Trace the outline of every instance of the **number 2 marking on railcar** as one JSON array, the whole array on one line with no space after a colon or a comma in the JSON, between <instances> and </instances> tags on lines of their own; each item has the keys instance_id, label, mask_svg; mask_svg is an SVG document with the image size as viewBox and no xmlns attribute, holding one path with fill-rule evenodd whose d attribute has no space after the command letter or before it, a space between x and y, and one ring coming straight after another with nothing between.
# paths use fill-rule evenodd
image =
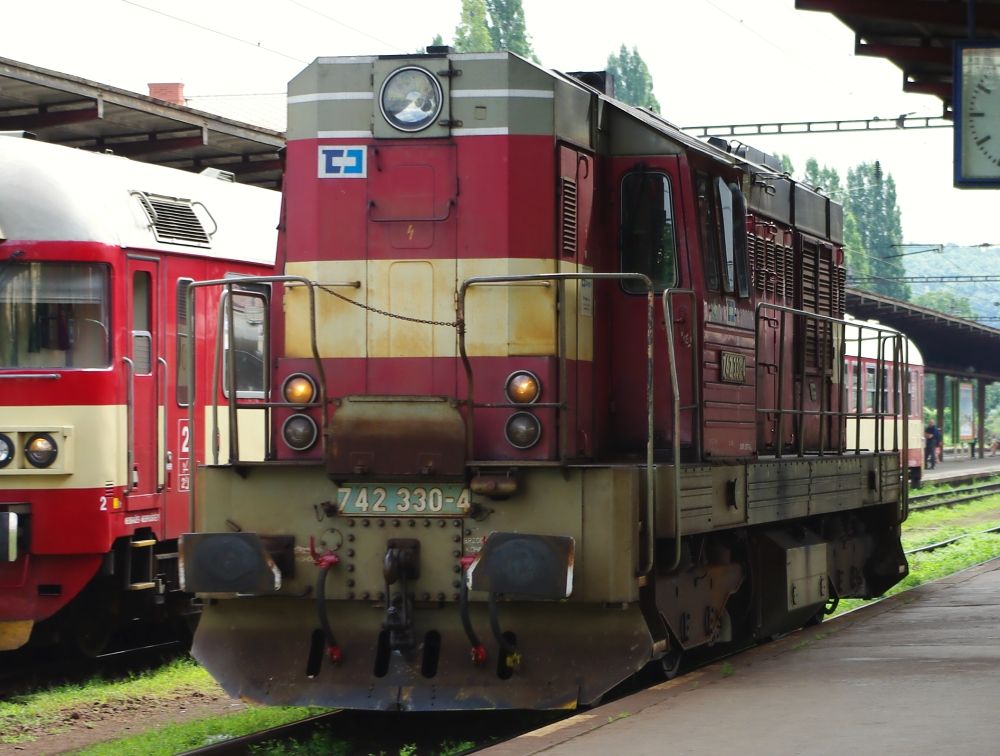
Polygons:
<instances>
[{"instance_id":1,"label":"number 2 marking on railcar","mask_svg":"<svg viewBox=\"0 0 1000 756\"><path fill-rule=\"evenodd\" d=\"M107 496L101 496L99 500L99 511L108 511L107 502Z\"/></svg>"}]
</instances>

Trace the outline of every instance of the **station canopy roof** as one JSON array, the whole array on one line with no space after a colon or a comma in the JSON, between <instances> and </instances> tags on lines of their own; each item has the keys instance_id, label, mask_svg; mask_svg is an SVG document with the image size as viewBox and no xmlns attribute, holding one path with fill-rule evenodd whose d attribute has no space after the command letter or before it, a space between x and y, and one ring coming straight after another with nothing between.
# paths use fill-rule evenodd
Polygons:
<instances>
[{"instance_id":1,"label":"station canopy roof","mask_svg":"<svg viewBox=\"0 0 1000 756\"><path fill-rule=\"evenodd\" d=\"M970 19L974 19L973 33L976 38L1000 38L1000 0L795 0L795 7L800 10L830 12L855 33L855 54L886 58L903 71L902 90L908 92L937 96L943 101L943 115L950 117L952 109L953 69L953 43L970 38Z\"/></svg>"},{"instance_id":2,"label":"station canopy roof","mask_svg":"<svg viewBox=\"0 0 1000 756\"><path fill-rule=\"evenodd\" d=\"M232 172L238 182L274 188L280 187L281 171L279 152L285 145L284 134L73 76L0 57L0 131L29 131L42 141L97 151L107 151L129 158L197 172L209 167Z\"/></svg>"},{"instance_id":3,"label":"station canopy roof","mask_svg":"<svg viewBox=\"0 0 1000 756\"><path fill-rule=\"evenodd\" d=\"M848 288L846 292L846 311L856 318L866 320L876 320L901 331L918 346L928 371L960 376L979 377L989 381L1000 381L1000 330L969 320L948 315L937 311L869 292Z\"/></svg>"}]
</instances>

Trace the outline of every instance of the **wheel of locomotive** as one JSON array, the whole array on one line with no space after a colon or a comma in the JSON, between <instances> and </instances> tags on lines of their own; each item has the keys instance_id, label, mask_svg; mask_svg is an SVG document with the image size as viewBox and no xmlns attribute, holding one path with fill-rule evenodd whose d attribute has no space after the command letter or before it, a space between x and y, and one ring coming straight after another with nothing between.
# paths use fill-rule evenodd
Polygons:
<instances>
[{"instance_id":1,"label":"wheel of locomotive","mask_svg":"<svg viewBox=\"0 0 1000 756\"><path fill-rule=\"evenodd\" d=\"M679 674L684 657L683 650L674 645L660 660L662 672L666 680L672 680Z\"/></svg>"},{"instance_id":2,"label":"wheel of locomotive","mask_svg":"<svg viewBox=\"0 0 1000 756\"><path fill-rule=\"evenodd\" d=\"M684 660L684 651L680 643L667 626L667 631L668 650L665 655L659 659L661 670L666 680L673 680L680 672L681 667Z\"/></svg>"},{"instance_id":3,"label":"wheel of locomotive","mask_svg":"<svg viewBox=\"0 0 1000 756\"><path fill-rule=\"evenodd\" d=\"M106 589L98 583L87 588L75 599L60 628L60 637L63 645L71 655L91 659L95 658L107 649L114 635L117 626L114 596L111 591Z\"/></svg>"}]
</instances>

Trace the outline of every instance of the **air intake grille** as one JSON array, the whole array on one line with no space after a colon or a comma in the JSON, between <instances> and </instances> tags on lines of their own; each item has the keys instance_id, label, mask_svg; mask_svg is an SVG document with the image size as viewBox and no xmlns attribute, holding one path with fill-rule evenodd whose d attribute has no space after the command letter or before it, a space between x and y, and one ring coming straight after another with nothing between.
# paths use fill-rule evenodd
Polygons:
<instances>
[{"instance_id":1,"label":"air intake grille","mask_svg":"<svg viewBox=\"0 0 1000 756\"><path fill-rule=\"evenodd\" d=\"M562 186L562 208L561 229L562 233L561 248L563 255L575 257L577 250L577 220L578 216L577 201L577 185L575 180L565 177L561 178Z\"/></svg>"},{"instance_id":2,"label":"air intake grille","mask_svg":"<svg viewBox=\"0 0 1000 756\"><path fill-rule=\"evenodd\" d=\"M210 247L210 238L201 220L195 212L192 201L160 196L142 192L140 194L143 208L149 220L157 241L190 246Z\"/></svg>"}]
</instances>

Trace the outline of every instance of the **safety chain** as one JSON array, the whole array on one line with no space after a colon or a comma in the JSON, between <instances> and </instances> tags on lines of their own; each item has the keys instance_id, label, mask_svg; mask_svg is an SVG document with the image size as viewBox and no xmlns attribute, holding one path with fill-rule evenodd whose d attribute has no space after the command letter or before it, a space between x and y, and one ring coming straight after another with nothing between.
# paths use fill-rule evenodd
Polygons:
<instances>
[{"instance_id":1,"label":"safety chain","mask_svg":"<svg viewBox=\"0 0 1000 756\"><path fill-rule=\"evenodd\" d=\"M352 300L333 290L317 283L315 286L323 291L348 303L374 313L383 315L392 318L415 323L456 328L459 324L458 320L452 321L438 321L405 316L379 309L363 303Z\"/></svg>"}]
</instances>

